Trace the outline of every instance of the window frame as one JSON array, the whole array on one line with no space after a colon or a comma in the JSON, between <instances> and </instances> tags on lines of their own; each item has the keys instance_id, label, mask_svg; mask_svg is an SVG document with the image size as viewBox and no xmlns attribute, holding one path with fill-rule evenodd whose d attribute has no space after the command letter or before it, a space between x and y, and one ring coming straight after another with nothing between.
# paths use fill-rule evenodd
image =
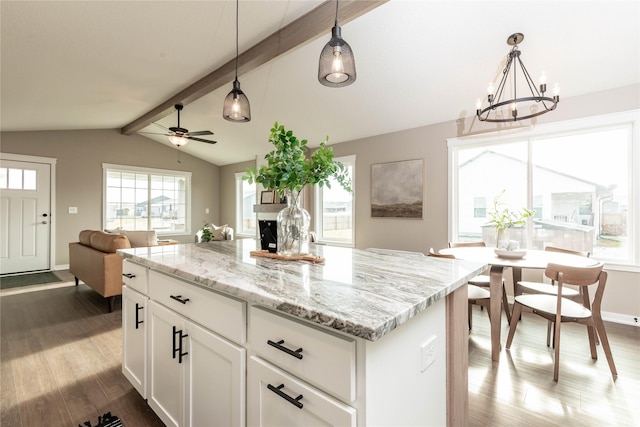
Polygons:
<instances>
[{"instance_id":1,"label":"window frame","mask_svg":"<svg viewBox=\"0 0 640 427\"><path fill-rule=\"evenodd\" d=\"M185 179L185 227L184 231L168 230L156 230L158 236L169 235L173 236L188 235L192 235L191 226L192 198L191 194L192 188L191 181L192 173L188 171L181 171L153 168L125 165L102 163L103 173L102 204L102 228L106 230L107 218L107 175L109 171L142 174L147 175L147 179L154 175L178 177ZM150 195L151 189L151 185L148 186L149 196L146 202L150 203L151 199ZM148 225L150 228L152 218L149 214L148 218ZM146 211L151 212L150 208ZM147 229L152 230L152 228Z\"/></svg>"},{"instance_id":2,"label":"window frame","mask_svg":"<svg viewBox=\"0 0 640 427\"><path fill-rule=\"evenodd\" d=\"M356 226L355 207L356 203L355 198L356 178L356 155L346 155L348 156L334 157L334 160L344 164L348 167L352 167L351 176L352 186L351 199L351 235L349 239L345 239L325 238L323 234L323 195L324 187L314 186L314 229L318 243L329 244L336 246L351 247L355 247L355 230Z\"/></svg>"},{"instance_id":3,"label":"window frame","mask_svg":"<svg viewBox=\"0 0 640 427\"><path fill-rule=\"evenodd\" d=\"M235 223L235 233L236 237L242 237L257 238L257 227L255 233L247 233L241 225L243 224L244 218L243 200L244 192L243 188L245 180L241 178L247 174L244 172L237 172L235 175L235 204L236 208ZM255 196L256 197L255 201L257 204L258 187L257 183L254 182ZM255 218L256 215L252 207L252 213Z\"/></svg>"},{"instance_id":4,"label":"window frame","mask_svg":"<svg viewBox=\"0 0 640 427\"><path fill-rule=\"evenodd\" d=\"M448 153L448 230L449 241L455 240L459 232L458 201L459 187L457 164L458 164L457 153L459 147L475 147L495 145L520 141L532 141L554 137L568 136L593 131L593 132L625 127L629 129L630 140L628 146L627 159L628 175L630 220L628 235L630 242L630 252L628 260L606 260L607 267L613 270L636 272L640 272L640 225L640 190L640 115L640 110L631 110L622 112L551 123L523 129L523 128L488 133L473 136L447 139ZM529 144L527 183L527 206L534 204L530 145ZM533 226L529 223L529 236Z\"/></svg>"}]
</instances>

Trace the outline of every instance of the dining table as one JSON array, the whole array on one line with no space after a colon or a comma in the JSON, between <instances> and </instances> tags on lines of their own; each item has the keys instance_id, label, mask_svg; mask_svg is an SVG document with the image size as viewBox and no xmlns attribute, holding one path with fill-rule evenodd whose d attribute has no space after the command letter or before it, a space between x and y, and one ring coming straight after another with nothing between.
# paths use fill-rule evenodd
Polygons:
<instances>
[{"instance_id":1,"label":"dining table","mask_svg":"<svg viewBox=\"0 0 640 427\"><path fill-rule=\"evenodd\" d=\"M490 305L489 310L491 327L491 356L493 361L499 361L501 346L501 310L503 287L503 273L506 268L511 268L513 276L514 296L519 294L517 283L521 281L522 275L522 269L545 269L549 263L578 267L586 267L598 264L596 259L583 256L552 251L534 250L503 251L488 247L458 247L442 249L438 252L442 254L451 255L460 260L481 262L489 265L490 287ZM512 322L520 319L507 319Z\"/></svg>"}]
</instances>

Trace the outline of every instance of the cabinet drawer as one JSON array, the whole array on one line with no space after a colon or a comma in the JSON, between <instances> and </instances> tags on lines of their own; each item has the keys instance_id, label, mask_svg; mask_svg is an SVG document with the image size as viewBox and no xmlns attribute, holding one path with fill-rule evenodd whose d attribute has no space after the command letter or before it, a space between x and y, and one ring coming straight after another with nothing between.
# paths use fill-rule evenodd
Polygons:
<instances>
[{"instance_id":1,"label":"cabinet drawer","mask_svg":"<svg viewBox=\"0 0 640 427\"><path fill-rule=\"evenodd\" d=\"M249 361L247 389L248 401L248 425L265 427L276 426L356 426L356 410L349 406L308 385L256 356L252 356Z\"/></svg>"},{"instance_id":2,"label":"cabinet drawer","mask_svg":"<svg viewBox=\"0 0 640 427\"><path fill-rule=\"evenodd\" d=\"M246 342L246 304L242 301L202 288L194 284L189 283L152 270L149 274L149 294L150 298L177 312L199 324L237 343L242 344Z\"/></svg>"},{"instance_id":3,"label":"cabinet drawer","mask_svg":"<svg viewBox=\"0 0 640 427\"><path fill-rule=\"evenodd\" d=\"M123 281L125 285L145 295L148 295L148 268L124 259L123 266Z\"/></svg>"},{"instance_id":4,"label":"cabinet drawer","mask_svg":"<svg viewBox=\"0 0 640 427\"><path fill-rule=\"evenodd\" d=\"M339 398L348 402L353 401L356 396L356 341L320 329L308 324L253 306L250 309L249 332L249 340L256 353L284 369Z\"/></svg>"}]
</instances>

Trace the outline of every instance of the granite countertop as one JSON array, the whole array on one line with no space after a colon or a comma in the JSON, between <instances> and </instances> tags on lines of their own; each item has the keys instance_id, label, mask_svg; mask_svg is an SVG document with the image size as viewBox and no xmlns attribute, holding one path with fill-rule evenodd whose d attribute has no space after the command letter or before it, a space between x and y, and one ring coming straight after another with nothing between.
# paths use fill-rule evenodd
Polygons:
<instances>
[{"instance_id":1,"label":"granite countertop","mask_svg":"<svg viewBox=\"0 0 640 427\"><path fill-rule=\"evenodd\" d=\"M358 337L373 341L377 340L465 283L469 279L486 269L486 264L457 260L406 255L386 255L357 249L311 244L311 253L325 258L325 264L315 264L304 261L287 261L251 256L249 252L257 247L254 239L127 249L117 251L124 257L145 266L252 303L267 307Z\"/></svg>"}]
</instances>

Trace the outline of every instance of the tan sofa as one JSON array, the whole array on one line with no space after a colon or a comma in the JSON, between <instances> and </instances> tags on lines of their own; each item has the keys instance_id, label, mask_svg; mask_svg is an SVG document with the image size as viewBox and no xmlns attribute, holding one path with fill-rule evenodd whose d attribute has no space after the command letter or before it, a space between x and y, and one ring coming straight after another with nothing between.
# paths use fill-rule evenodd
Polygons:
<instances>
[{"instance_id":1,"label":"tan sofa","mask_svg":"<svg viewBox=\"0 0 640 427\"><path fill-rule=\"evenodd\" d=\"M69 272L75 276L76 287L81 279L82 281L108 300L109 313L113 311L115 296L122 294L122 273L123 257L115 253L119 249L132 248L129 238L125 235L111 234L96 230L82 230L79 235L79 242L69 243Z\"/></svg>"}]
</instances>

